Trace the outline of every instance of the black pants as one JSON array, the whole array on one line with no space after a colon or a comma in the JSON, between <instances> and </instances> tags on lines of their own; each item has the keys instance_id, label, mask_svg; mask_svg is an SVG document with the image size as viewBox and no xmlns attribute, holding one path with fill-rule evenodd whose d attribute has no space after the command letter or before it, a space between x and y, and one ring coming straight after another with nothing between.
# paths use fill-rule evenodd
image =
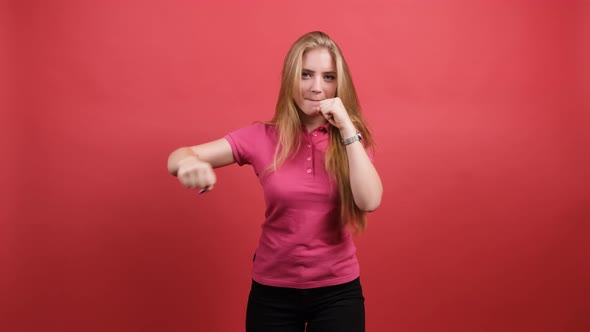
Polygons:
<instances>
[{"instance_id":1,"label":"black pants","mask_svg":"<svg viewBox=\"0 0 590 332\"><path fill-rule=\"evenodd\" d=\"M365 332L365 316L364 299L359 278L355 280L344 284L310 289L298 289L266 286L253 281L249 297L246 318L246 332L253 332Z\"/></svg>"}]
</instances>

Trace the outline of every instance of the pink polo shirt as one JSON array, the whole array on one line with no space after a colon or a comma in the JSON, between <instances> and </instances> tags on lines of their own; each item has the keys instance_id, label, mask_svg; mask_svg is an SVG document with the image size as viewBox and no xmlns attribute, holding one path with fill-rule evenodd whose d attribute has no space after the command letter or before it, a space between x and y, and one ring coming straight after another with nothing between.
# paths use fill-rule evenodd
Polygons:
<instances>
[{"instance_id":1,"label":"pink polo shirt","mask_svg":"<svg viewBox=\"0 0 590 332\"><path fill-rule=\"evenodd\" d=\"M273 125L257 123L235 131L225 136L231 146L235 160L240 165L251 164L263 188L266 206L265 219L262 225L262 231L253 266L252 276L255 281L263 285L304 289L342 284L353 280L359 276L359 266L356 256L356 248L349 231L340 224L339 198L336 184L327 172L324 165L324 156L329 143L328 125L320 127L309 134L305 128L302 129L302 146L292 160L288 158L278 170L261 175L272 163L278 139L277 131Z\"/></svg>"}]
</instances>

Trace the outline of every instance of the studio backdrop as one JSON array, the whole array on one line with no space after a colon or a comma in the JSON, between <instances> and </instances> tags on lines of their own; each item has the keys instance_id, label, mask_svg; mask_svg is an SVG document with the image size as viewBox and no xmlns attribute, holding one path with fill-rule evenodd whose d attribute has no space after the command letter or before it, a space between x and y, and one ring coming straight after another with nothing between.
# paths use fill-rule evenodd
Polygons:
<instances>
[{"instance_id":1,"label":"studio backdrop","mask_svg":"<svg viewBox=\"0 0 590 332\"><path fill-rule=\"evenodd\" d=\"M204 196L183 188L166 170L167 156L176 148L214 140L251 123L273 118L283 58L296 37L320 29L337 41L348 61L364 112L377 142L375 163L385 185L382 206L369 216L367 231L356 238L367 311L367 331L454 332L590 331L589 304L589 112L590 7L587 1L542 0L350 1L138 1L12 0L1 5L2 184L0 210L0 330L8 332L41 331L74 332L243 331L252 260L264 215L262 191L251 167L234 165L218 170L218 185Z\"/></svg>"}]
</instances>

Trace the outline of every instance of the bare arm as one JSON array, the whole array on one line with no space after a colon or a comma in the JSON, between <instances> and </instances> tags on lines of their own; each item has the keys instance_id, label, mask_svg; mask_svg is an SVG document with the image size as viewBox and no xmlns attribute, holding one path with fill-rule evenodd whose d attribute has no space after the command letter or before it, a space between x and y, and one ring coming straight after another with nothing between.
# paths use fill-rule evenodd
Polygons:
<instances>
[{"instance_id":1,"label":"bare arm","mask_svg":"<svg viewBox=\"0 0 590 332\"><path fill-rule=\"evenodd\" d=\"M373 164L369 158L365 149L361 142L358 141L346 146L349 165L350 179L352 192L355 203L362 211L374 211L380 206L383 190L382 183L378 173ZM352 128L342 129L341 132L342 136L348 138L356 134L356 130L353 126Z\"/></svg>"},{"instance_id":2,"label":"bare arm","mask_svg":"<svg viewBox=\"0 0 590 332\"><path fill-rule=\"evenodd\" d=\"M170 174L177 176L179 180L185 187L192 188L206 188L210 191L217 180L213 169L229 165L235 162L232 150L228 141L224 138L210 142L190 147L182 147L172 152L168 159L168 170Z\"/></svg>"},{"instance_id":3,"label":"bare arm","mask_svg":"<svg viewBox=\"0 0 590 332\"><path fill-rule=\"evenodd\" d=\"M348 159L351 187L354 201L358 208L364 211L374 211L380 206L383 190L382 183L376 170L368 156L362 143L357 141L346 146L346 150ZM331 125L339 129L342 137L347 138L354 136L357 132L344 107L340 99L338 97L330 99L326 99L320 102L319 110Z\"/></svg>"}]
</instances>

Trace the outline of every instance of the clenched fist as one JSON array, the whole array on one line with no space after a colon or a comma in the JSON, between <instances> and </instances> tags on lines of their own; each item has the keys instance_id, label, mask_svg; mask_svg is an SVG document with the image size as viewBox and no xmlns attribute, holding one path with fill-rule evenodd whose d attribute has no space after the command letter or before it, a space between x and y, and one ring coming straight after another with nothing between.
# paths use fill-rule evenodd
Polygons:
<instances>
[{"instance_id":1,"label":"clenched fist","mask_svg":"<svg viewBox=\"0 0 590 332\"><path fill-rule=\"evenodd\" d=\"M211 164L200 160L192 155L183 159L178 162L178 168L177 177L183 186L192 189L202 188L201 193L203 192L212 190L214 185L216 182L216 176Z\"/></svg>"},{"instance_id":2,"label":"clenched fist","mask_svg":"<svg viewBox=\"0 0 590 332\"><path fill-rule=\"evenodd\" d=\"M340 98L336 97L335 98L327 99L322 100L316 110L318 112L322 114L329 123L337 128L341 131L349 129L355 132L354 126Z\"/></svg>"}]
</instances>

